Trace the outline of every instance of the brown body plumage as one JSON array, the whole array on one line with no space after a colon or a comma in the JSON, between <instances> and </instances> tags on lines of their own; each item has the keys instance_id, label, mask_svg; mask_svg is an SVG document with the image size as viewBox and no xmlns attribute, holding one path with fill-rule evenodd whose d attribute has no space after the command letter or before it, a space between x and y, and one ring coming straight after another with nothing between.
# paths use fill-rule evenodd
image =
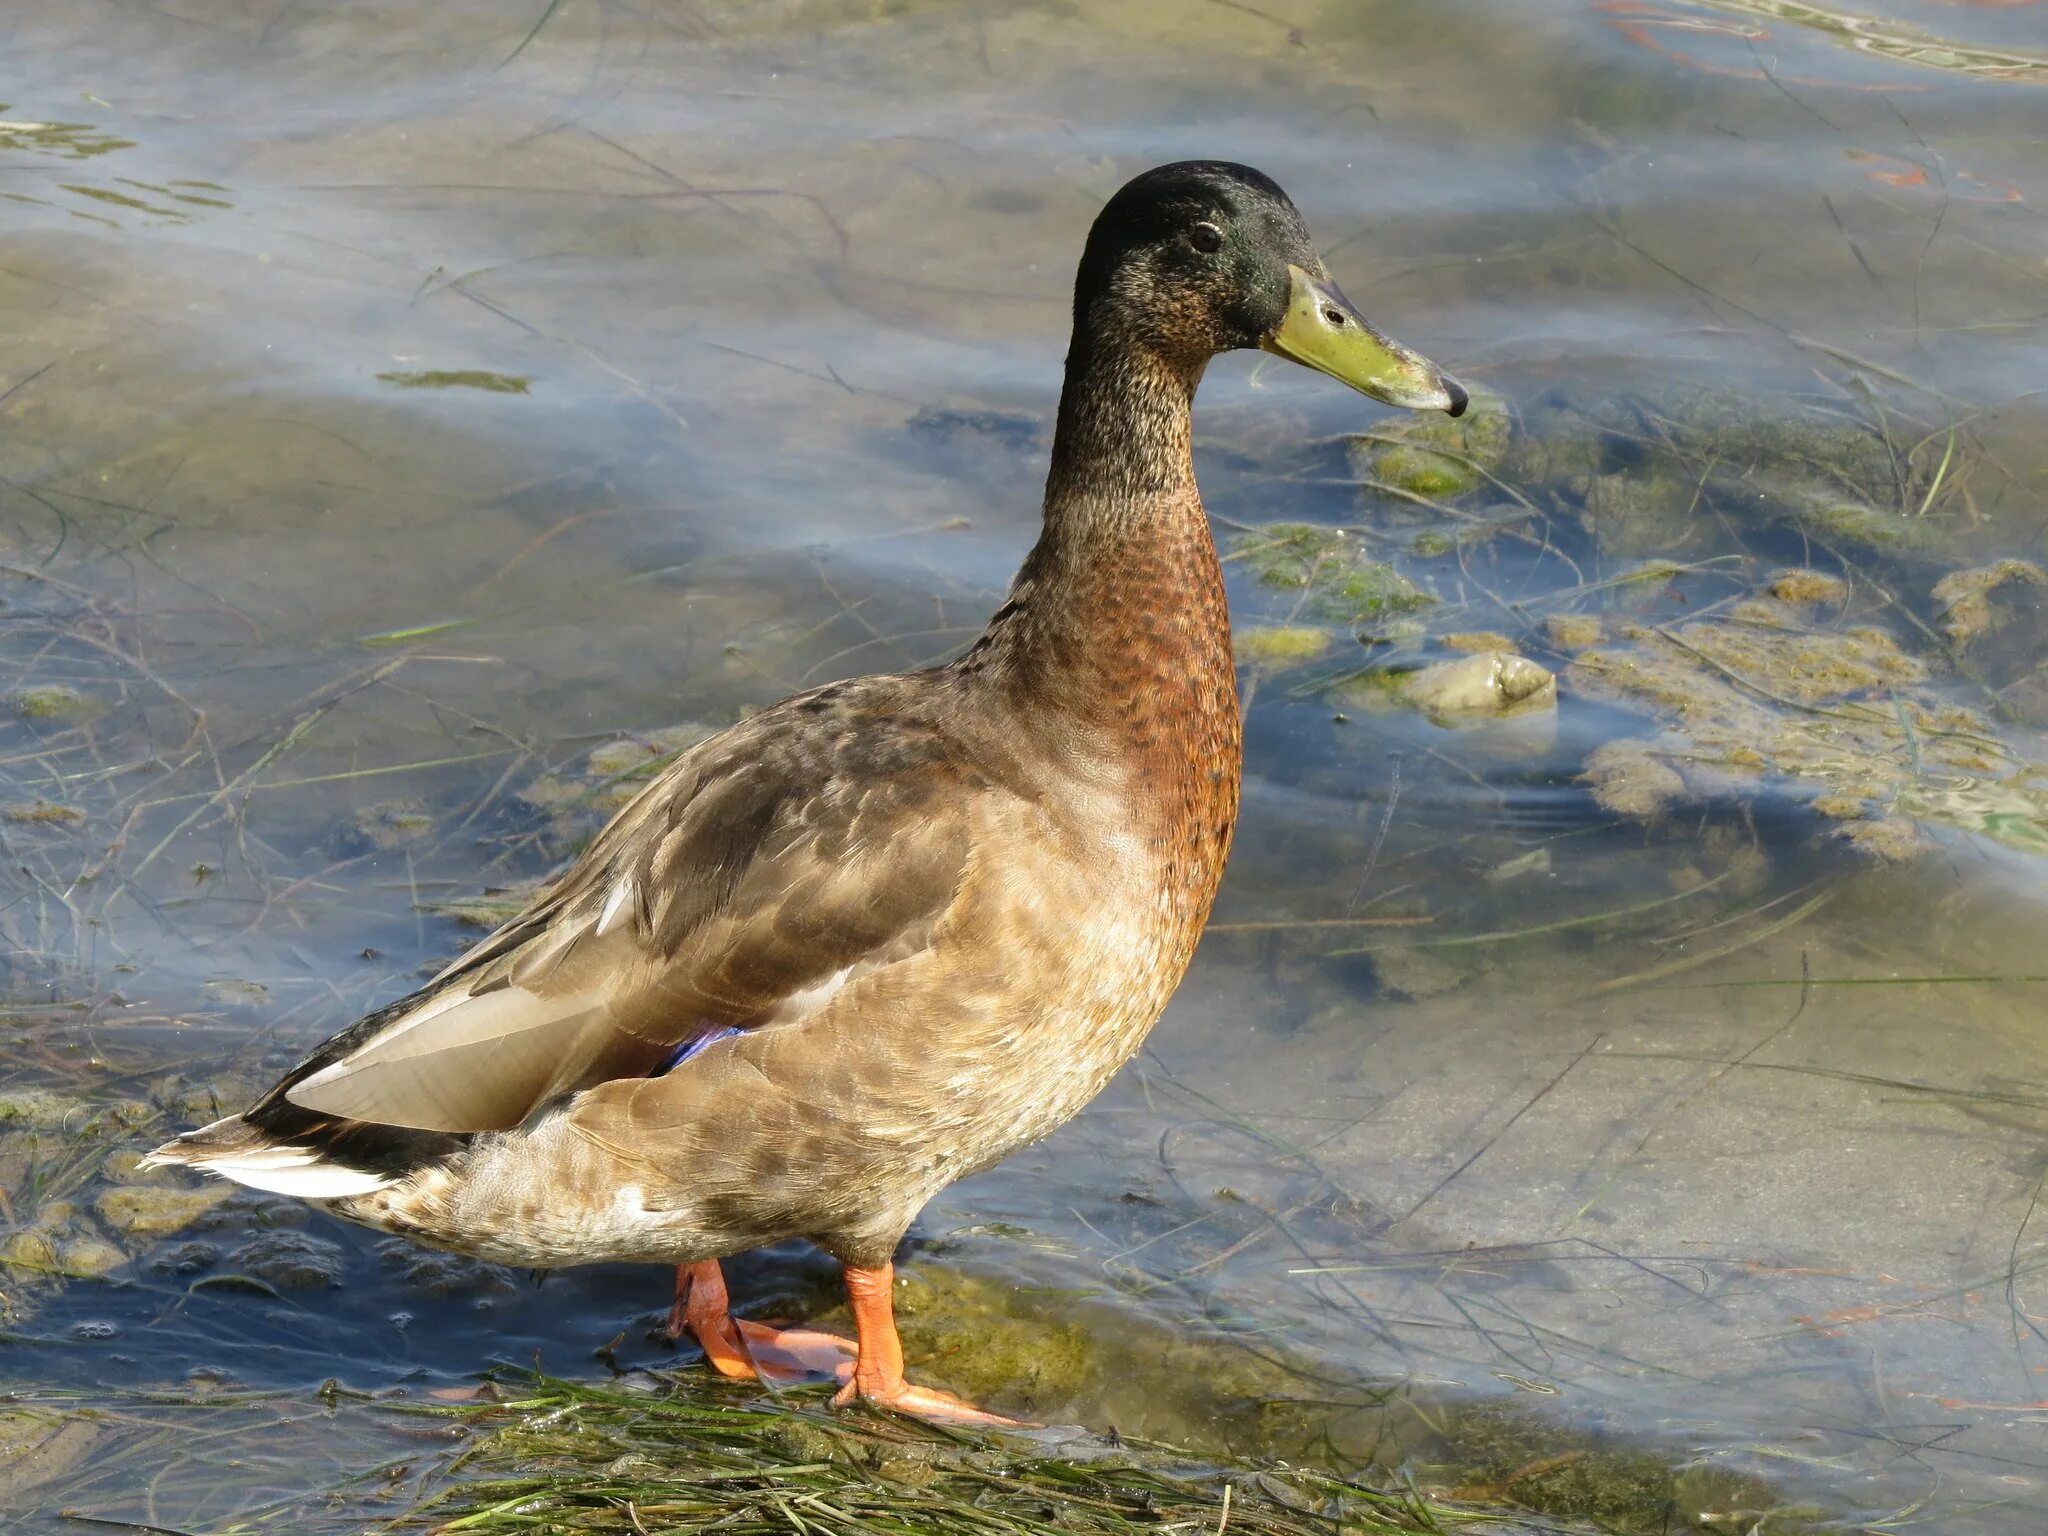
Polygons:
<instances>
[{"instance_id":1,"label":"brown body plumage","mask_svg":"<svg viewBox=\"0 0 2048 1536\"><path fill-rule=\"evenodd\" d=\"M810 1238L848 1265L863 1337L849 1390L933 1412L947 1401L904 1386L884 1347L889 1257L922 1204L942 1186L1048 1133L1089 1101L1138 1048L1185 970L1219 884L1239 802L1240 736L1224 585L1193 475L1189 409L1205 363L1217 350L1259 342L1300 356L1302 284L1316 327L1364 326L1327 284L1285 195L1245 168L1201 163L1149 172L1111 201L1084 256L1041 538L981 640L939 669L837 683L776 704L688 752L637 797L535 904L424 987L331 1040L246 1113L177 1139L156 1155L327 1202L339 1216L459 1251L526 1266L637 1259L685 1266L677 1313L722 1367L744 1375L775 1335L728 1322L710 1259L791 1235ZM1319 356L1304 359L1387 398L1458 409L1463 395L1424 363L1363 329L1396 373L1363 381Z\"/></svg>"}]
</instances>

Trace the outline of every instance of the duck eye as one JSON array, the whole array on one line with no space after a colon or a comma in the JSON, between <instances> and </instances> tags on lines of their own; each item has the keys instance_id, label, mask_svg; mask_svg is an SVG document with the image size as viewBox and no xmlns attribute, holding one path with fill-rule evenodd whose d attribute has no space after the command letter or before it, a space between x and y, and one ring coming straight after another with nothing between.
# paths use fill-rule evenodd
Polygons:
<instances>
[{"instance_id":1,"label":"duck eye","mask_svg":"<svg viewBox=\"0 0 2048 1536\"><path fill-rule=\"evenodd\" d=\"M1205 253L1213 253L1219 250L1223 242L1223 236L1221 230L1213 224L1205 222L1193 226L1188 235L1190 243L1199 251Z\"/></svg>"}]
</instances>

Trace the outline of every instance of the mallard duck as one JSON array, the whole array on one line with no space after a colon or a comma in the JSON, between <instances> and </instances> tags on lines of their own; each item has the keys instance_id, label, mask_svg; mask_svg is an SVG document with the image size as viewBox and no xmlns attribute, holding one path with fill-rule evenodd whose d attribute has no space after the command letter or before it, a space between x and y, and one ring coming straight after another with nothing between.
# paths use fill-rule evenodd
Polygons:
<instances>
[{"instance_id":1,"label":"mallard duck","mask_svg":"<svg viewBox=\"0 0 2048 1536\"><path fill-rule=\"evenodd\" d=\"M177 1137L153 1154L442 1248L523 1267L631 1260L677 1266L672 1332L692 1334L715 1369L733 1378L837 1375L839 1396L958 1422L995 1419L949 1394L907 1383L892 1308L892 1256L916 1213L942 1187L1046 1135L1076 1113L1139 1048L1183 974L1215 897L1237 813L1242 743L1224 584L1191 466L1191 402L1211 357L1254 345L1325 372L1382 402L1461 413L1467 395L1431 363L1373 329L1334 286L1287 194L1258 170L1225 162L1180 162L1143 173L1112 196L1091 228L1080 264L1040 538L982 636L953 662L923 671L834 682L779 702L687 751L643 790L529 907L425 984L323 1043L247 1111ZM790 1237L806 1237L842 1263L858 1339L740 1320L729 1314L720 1257Z\"/></svg>"}]
</instances>

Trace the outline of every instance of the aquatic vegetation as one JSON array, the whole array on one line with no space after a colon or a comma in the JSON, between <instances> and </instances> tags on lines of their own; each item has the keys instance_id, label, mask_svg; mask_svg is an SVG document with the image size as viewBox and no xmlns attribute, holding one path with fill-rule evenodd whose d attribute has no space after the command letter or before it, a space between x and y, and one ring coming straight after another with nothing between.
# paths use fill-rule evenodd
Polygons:
<instances>
[{"instance_id":1,"label":"aquatic vegetation","mask_svg":"<svg viewBox=\"0 0 2048 1536\"><path fill-rule=\"evenodd\" d=\"M434 831L436 823L421 800L407 798L365 806L354 814L333 836L332 845L336 853L345 857L397 849L426 837Z\"/></svg>"},{"instance_id":2,"label":"aquatic vegetation","mask_svg":"<svg viewBox=\"0 0 2048 1536\"><path fill-rule=\"evenodd\" d=\"M727 1382L694 1382L683 1392L656 1378L599 1385L522 1373L486 1383L472 1403L400 1410L458 1421L471 1431L465 1450L401 1525L488 1531L529 1528L538 1514L553 1531L608 1530L622 1507L648 1528L677 1528L717 1514L721 1529L774 1531L791 1501L801 1504L822 1529L896 1528L912 1506L918 1532L1090 1531L1112 1536L1168 1525L1264 1532L1430 1533L1469 1528L1501 1533L1591 1528L1627 1536L1674 1536L1681 1532L1785 1536L1814 1529L1815 1512L1791 1506L1763 1479L1709 1463L1684 1465L1585 1428L1560 1429L1509 1401L1392 1400L1385 1412L1390 1441L1414 1452L1413 1483L1385 1483L1377 1471L1345 1476L1300 1459L1254 1466L1214 1452L1191 1453L1124 1435L1102 1440L1081 1431L989 1439L866 1414L821 1414L815 1389L786 1392L772 1405ZM1217 1370L1218 1346L1168 1346L1177 1362ZM1223 1366L1232 1386L1256 1392L1260 1385ZM1334 1405L1303 1405L1326 1416Z\"/></svg>"},{"instance_id":3,"label":"aquatic vegetation","mask_svg":"<svg viewBox=\"0 0 2048 1536\"><path fill-rule=\"evenodd\" d=\"M1339 529L1309 524L1273 523L1241 536L1232 543L1231 559L1243 561L1264 587L1303 594L1300 608L1332 623L1353 624L1425 610L1438 601L1387 563L1369 559L1359 539Z\"/></svg>"},{"instance_id":4,"label":"aquatic vegetation","mask_svg":"<svg viewBox=\"0 0 2048 1536\"><path fill-rule=\"evenodd\" d=\"M25 719L40 721L70 722L91 719L104 711L106 706L104 701L64 684L45 684L26 688L14 694L10 701L16 713Z\"/></svg>"},{"instance_id":5,"label":"aquatic vegetation","mask_svg":"<svg viewBox=\"0 0 2048 1536\"><path fill-rule=\"evenodd\" d=\"M1603 633L1602 621L1597 614L1560 613L1547 616L1545 620L1545 633L1551 644L1563 650L1582 649L1599 643Z\"/></svg>"},{"instance_id":6,"label":"aquatic vegetation","mask_svg":"<svg viewBox=\"0 0 2048 1536\"><path fill-rule=\"evenodd\" d=\"M933 1536L1024 1536L1050 1530L1116 1536L1180 1525L1279 1536L1323 1536L1336 1525L1362 1536L1440 1532L1477 1523L1504 1536L1523 1527L1509 1515L1435 1505L1416 1496L1314 1472L1227 1466L1128 1441L1115 1446L1076 1435L1042 1445L936 1432L898 1420L821 1413L799 1393L767 1406L720 1383L677 1394L657 1383L602 1386L536 1376L510 1379L478 1404L407 1410L463 1424L472 1437L458 1478L397 1522L400 1528L451 1527L483 1533L532 1529L539 1520L557 1532L619 1531L622 1511L639 1529L687 1529L705 1523L741 1533L788 1531L795 1508L815 1530L913 1530Z\"/></svg>"},{"instance_id":7,"label":"aquatic vegetation","mask_svg":"<svg viewBox=\"0 0 2048 1536\"><path fill-rule=\"evenodd\" d=\"M1493 631L1450 631L1437 636L1438 642L1448 649L1467 654L1495 651L1513 653L1519 648L1509 636Z\"/></svg>"},{"instance_id":8,"label":"aquatic vegetation","mask_svg":"<svg viewBox=\"0 0 2048 1536\"><path fill-rule=\"evenodd\" d=\"M2048 85L2048 53L2023 49L1992 47L1937 36L1910 24L1796 0L1700 0L1704 5L1796 26L1861 52L1912 66L1965 74L1987 79ZM1653 13L1648 7L1634 7L1634 14Z\"/></svg>"},{"instance_id":9,"label":"aquatic vegetation","mask_svg":"<svg viewBox=\"0 0 2048 1536\"><path fill-rule=\"evenodd\" d=\"M234 1194L230 1187L215 1182L192 1187L173 1187L160 1184L132 1184L107 1190L94 1204L100 1219L113 1231L131 1237L157 1237L185 1230Z\"/></svg>"},{"instance_id":10,"label":"aquatic vegetation","mask_svg":"<svg viewBox=\"0 0 2048 1536\"><path fill-rule=\"evenodd\" d=\"M1755 401L1720 390L1681 386L1602 399L1550 399L1533 408L1504 465L1503 476L1533 501L1583 528L1601 553L1616 559L1672 558L1718 536L1715 512L1743 526L1784 526L1839 552L1888 558L1929 554L1939 543L1937 516L1957 500L1969 476L1959 470L1953 433L1924 434L1916 443L1898 443L1884 420L1834 412L1761 409Z\"/></svg>"},{"instance_id":11,"label":"aquatic vegetation","mask_svg":"<svg viewBox=\"0 0 2048 1536\"><path fill-rule=\"evenodd\" d=\"M84 813L71 806L42 801L7 807L1 814L8 822L59 827L77 826L85 821Z\"/></svg>"},{"instance_id":12,"label":"aquatic vegetation","mask_svg":"<svg viewBox=\"0 0 2048 1536\"><path fill-rule=\"evenodd\" d=\"M480 370L383 371L376 375L378 380L406 389L471 389L489 393L526 395L533 381L532 377Z\"/></svg>"},{"instance_id":13,"label":"aquatic vegetation","mask_svg":"<svg viewBox=\"0 0 2048 1536\"><path fill-rule=\"evenodd\" d=\"M230 1253L227 1261L237 1273L283 1292L322 1289L340 1285L343 1276L342 1249L333 1241L303 1232L286 1229L259 1231Z\"/></svg>"},{"instance_id":14,"label":"aquatic vegetation","mask_svg":"<svg viewBox=\"0 0 2048 1536\"><path fill-rule=\"evenodd\" d=\"M13 119L0 121L0 152L35 152L68 159L87 159L134 147L134 141L102 131L89 123ZM0 114L9 111L8 105L0 102Z\"/></svg>"},{"instance_id":15,"label":"aquatic vegetation","mask_svg":"<svg viewBox=\"0 0 2048 1536\"><path fill-rule=\"evenodd\" d=\"M2039 595L2025 592L2024 588L2048 586L2048 573L2029 561L2005 559L1988 566L1950 573L1934 584L1930 595L1939 608L1939 621L1950 642L1965 650L1984 638L1998 624L2013 619L2004 602L1994 606L1995 595L2034 600L2030 606L2039 609Z\"/></svg>"},{"instance_id":16,"label":"aquatic vegetation","mask_svg":"<svg viewBox=\"0 0 2048 1536\"><path fill-rule=\"evenodd\" d=\"M1513 436L1513 422L1500 395L1475 390L1462 417L1419 417L1389 425L1385 430L1353 437L1348 448L1352 469L1369 486L1387 486L1430 500L1450 500L1481 488L1502 464Z\"/></svg>"},{"instance_id":17,"label":"aquatic vegetation","mask_svg":"<svg viewBox=\"0 0 2048 1536\"><path fill-rule=\"evenodd\" d=\"M1334 644L1334 637L1325 629L1303 626L1255 626L1234 630L1233 645L1240 664L1282 667L1316 660L1327 654Z\"/></svg>"},{"instance_id":18,"label":"aquatic vegetation","mask_svg":"<svg viewBox=\"0 0 2048 1536\"><path fill-rule=\"evenodd\" d=\"M1991 722L1931 688L1927 664L1901 651L1889 632L1867 626L1810 629L1797 611L1771 597L1755 597L1727 614L1669 626L1627 625L1600 647L1578 653L1565 675L1585 695L1644 709L1665 727L1648 741L1604 744L1587 760L1587 778L1601 804L1621 814L1651 818L1695 799L1753 795L1767 782L1806 800L1821 815L1847 822L1850 845L1887 858L1908 856L1926 845L1891 822L1926 822L1975 831L2019 848L2048 849L2048 796L2035 786L2036 770L1999 739Z\"/></svg>"},{"instance_id":19,"label":"aquatic vegetation","mask_svg":"<svg viewBox=\"0 0 2048 1536\"><path fill-rule=\"evenodd\" d=\"M1768 589L1771 595L1782 602L1797 606L1836 606L1846 601L1849 593L1848 583L1838 576L1806 568L1783 571L1772 578Z\"/></svg>"}]
</instances>

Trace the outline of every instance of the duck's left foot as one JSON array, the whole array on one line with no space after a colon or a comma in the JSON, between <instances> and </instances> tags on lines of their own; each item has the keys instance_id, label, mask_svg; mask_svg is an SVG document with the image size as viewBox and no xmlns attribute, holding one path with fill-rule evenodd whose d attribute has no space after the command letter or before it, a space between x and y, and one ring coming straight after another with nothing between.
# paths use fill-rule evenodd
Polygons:
<instances>
[{"instance_id":1,"label":"duck's left foot","mask_svg":"<svg viewBox=\"0 0 2048 1536\"><path fill-rule=\"evenodd\" d=\"M1022 1428L1034 1427L1023 1421L985 1411L947 1392L913 1385L899 1377L893 1382L877 1382L870 1386L861 1385L857 1371L833 1398L833 1407L845 1407L856 1401L863 1401L930 1421L967 1426Z\"/></svg>"},{"instance_id":2,"label":"duck's left foot","mask_svg":"<svg viewBox=\"0 0 2048 1536\"><path fill-rule=\"evenodd\" d=\"M904 1379L902 1346L893 1318L893 1264L870 1268L846 1265L845 1280L859 1337L858 1357L850 1369L842 1368L843 1386L834 1399L834 1407L863 1401L937 1422L984 1427L1034 1427L1027 1422L984 1411L951 1394L935 1389L914 1386Z\"/></svg>"},{"instance_id":3,"label":"duck's left foot","mask_svg":"<svg viewBox=\"0 0 2048 1536\"><path fill-rule=\"evenodd\" d=\"M667 1329L672 1340L691 1334L703 1349L708 1363L721 1375L736 1380L759 1379L776 1386L811 1380L845 1378L857 1353L852 1342L831 1334L809 1329L780 1329L730 1316L721 1267L715 1260L678 1267L675 1302Z\"/></svg>"}]
</instances>

